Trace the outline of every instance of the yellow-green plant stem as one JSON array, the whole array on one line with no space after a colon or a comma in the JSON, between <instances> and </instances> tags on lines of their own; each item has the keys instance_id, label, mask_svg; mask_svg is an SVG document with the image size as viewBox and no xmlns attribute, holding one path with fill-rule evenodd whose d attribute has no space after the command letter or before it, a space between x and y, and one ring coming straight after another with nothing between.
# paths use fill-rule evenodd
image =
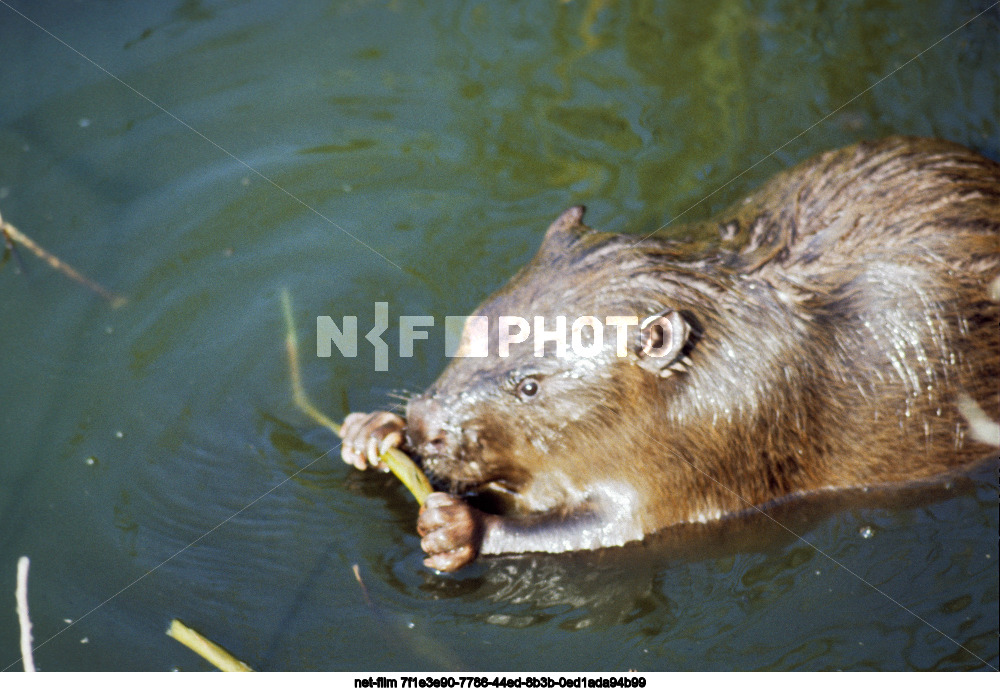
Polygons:
<instances>
[{"instance_id":1,"label":"yellow-green plant stem","mask_svg":"<svg viewBox=\"0 0 1000 692\"><path fill-rule=\"evenodd\" d=\"M339 437L341 432L341 426L328 417L311 402L302 385L298 354L298 342L292 310L290 294L286 289L282 289L281 298L286 331L285 345L288 359L293 400L297 408L317 423L327 428ZM421 505L433 490L428 480L422 471L407 454L396 448L390 448L380 456L380 459L404 485Z\"/></svg>"},{"instance_id":2,"label":"yellow-green plant stem","mask_svg":"<svg viewBox=\"0 0 1000 692\"><path fill-rule=\"evenodd\" d=\"M255 672L247 664L237 659L224 649L206 638L196 631L186 626L178 620L173 619L166 634L183 644L224 672Z\"/></svg>"}]
</instances>

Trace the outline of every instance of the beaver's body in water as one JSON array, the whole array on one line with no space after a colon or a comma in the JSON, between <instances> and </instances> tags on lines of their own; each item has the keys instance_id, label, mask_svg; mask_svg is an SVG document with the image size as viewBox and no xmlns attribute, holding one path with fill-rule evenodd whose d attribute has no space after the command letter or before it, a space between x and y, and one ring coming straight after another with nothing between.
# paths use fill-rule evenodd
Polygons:
<instances>
[{"instance_id":1,"label":"beaver's body in water","mask_svg":"<svg viewBox=\"0 0 1000 692\"><path fill-rule=\"evenodd\" d=\"M928 139L893 138L823 154L779 175L736 207L687 233L702 238L710 225L717 240L681 242L685 229L645 238L596 232L582 225L583 207L571 208L552 224L535 259L476 311L489 319L489 338L466 325L465 349L489 347L488 357L456 357L428 391L407 403L406 420L391 413L351 414L344 424L343 458L360 468L377 463L378 449L397 444L415 453L436 485L450 492L431 494L417 523L429 567L455 570L481 554L573 550L625 544L668 525L711 520L796 493L911 481L933 476L992 454L996 448L971 436L957 402L967 396L995 420L1000 406L1000 305L990 289L1000 272L1000 165L954 144ZM558 351L553 340L536 356L533 339L510 345L507 358L498 349L503 315L524 317L533 328L554 329L557 317L595 316L609 336L596 349ZM469 506L459 495L488 493L505 498L503 514L489 514ZM655 323L630 329L619 354L615 315Z\"/></svg>"}]
</instances>

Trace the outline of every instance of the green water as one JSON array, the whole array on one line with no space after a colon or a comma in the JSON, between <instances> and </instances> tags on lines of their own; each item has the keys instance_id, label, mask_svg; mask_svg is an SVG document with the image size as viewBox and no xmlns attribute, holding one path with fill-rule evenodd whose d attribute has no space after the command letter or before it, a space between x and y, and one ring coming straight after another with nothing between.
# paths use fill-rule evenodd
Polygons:
<instances>
[{"instance_id":1,"label":"green water","mask_svg":"<svg viewBox=\"0 0 1000 692\"><path fill-rule=\"evenodd\" d=\"M928 496L797 509L785 518L808 543L768 527L585 555L497 559L449 577L422 568L413 503L391 478L354 472L339 462L331 434L310 424L290 403L278 291L288 286L296 303L307 387L330 415L385 407L394 392L421 391L446 361L436 342L376 373L363 341L359 359L318 359L311 348L316 315L359 315L362 331L373 323L374 301L389 301L391 314L465 314L532 255L548 222L569 204L587 203L589 224L610 231L649 232L687 209L685 220L707 215L796 160L858 139L901 133L941 136L1000 158L1000 11L996 8L907 63L989 4L985 2L438 2L15 2L0 4L0 209L5 219L130 302L118 311L23 251L0 267L0 596L10 598L18 555L32 556L30 592L39 667L48 670L209 668L163 634L171 617L181 618L259 669L421 670L936 669L998 667L997 480L993 466ZM13 599L0 608L0 667L19 666Z\"/></svg>"}]
</instances>

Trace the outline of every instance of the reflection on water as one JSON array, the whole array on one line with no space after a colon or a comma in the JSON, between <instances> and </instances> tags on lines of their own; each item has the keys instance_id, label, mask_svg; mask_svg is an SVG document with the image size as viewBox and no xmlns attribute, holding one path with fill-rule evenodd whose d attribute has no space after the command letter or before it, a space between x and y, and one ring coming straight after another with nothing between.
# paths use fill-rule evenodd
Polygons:
<instances>
[{"instance_id":1,"label":"reflection on water","mask_svg":"<svg viewBox=\"0 0 1000 692\"><path fill-rule=\"evenodd\" d=\"M971 476L962 475L905 488L856 490L802 497L717 522L672 527L648 538L642 545L564 555L530 555L489 558L475 579L456 581L456 576L428 573L421 588L439 593L441 597L486 598L498 604L531 604L539 608L558 605L590 611L588 622L618 623L630 620L634 609L633 599L643 599L649 594L652 583L668 564L672 570L683 564L711 562L716 570L739 577L732 585L746 600L756 601L767 595L765 590L786 591L793 578L811 561L825 559L835 566L835 557L826 553L809 539L824 524L846 520L857 524L857 530L843 535L845 546L859 546L890 529L880 523L900 521L907 513L931 513L981 490L993 472L994 463L977 464ZM742 563L736 572L738 555L769 554L768 560L750 565ZM513 618L509 624L525 625L531 623ZM475 589L457 588L475 583ZM490 614L492 623L502 620Z\"/></svg>"},{"instance_id":2,"label":"reflection on water","mask_svg":"<svg viewBox=\"0 0 1000 692\"><path fill-rule=\"evenodd\" d=\"M1000 12L993 10L852 102L854 97L983 8L972 2L854 2L833 8L735 2L563 3L207 3L187 1L114 5L23 2L18 9L149 98L145 99L0 7L0 208L5 218L87 274L131 300L117 311L27 257L25 274L0 266L0 591L10 593L17 555L32 556L32 613L38 642L77 622L35 654L41 669L204 669L206 665L164 639L166 623L177 616L260 669L950 669L997 665L997 480L990 467L929 496L844 497L773 508L808 545L760 517L665 534L641 546L577 555L494 558L452 577L423 569L412 502L390 477L347 470L329 433L311 428L291 406L283 353L279 290L293 293L305 349L316 315L356 314L364 331L375 301L389 301L391 314L464 314L533 255L545 225L570 203L587 203L596 228L648 233L722 187L683 219L707 216L794 160L856 140L899 132L943 136L999 157ZM370 359L303 359L309 390L333 417L387 405L390 391L421 391L444 366L435 343L377 374ZM0 616L0 653L16 659L17 623Z\"/></svg>"}]
</instances>

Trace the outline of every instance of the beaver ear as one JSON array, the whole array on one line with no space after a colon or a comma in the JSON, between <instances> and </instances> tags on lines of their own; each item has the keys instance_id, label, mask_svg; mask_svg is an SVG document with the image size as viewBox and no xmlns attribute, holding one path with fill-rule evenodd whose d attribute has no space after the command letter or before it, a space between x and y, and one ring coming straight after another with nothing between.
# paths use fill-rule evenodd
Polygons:
<instances>
[{"instance_id":1,"label":"beaver ear","mask_svg":"<svg viewBox=\"0 0 1000 692\"><path fill-rule=\"evenodd\" d=\"M586 207L578 205L565 210L548 228L543 240L540 252L547 251L560 252L572 244L589 229L582 222Z\"/></svg>"},{"instance_id":2,"label":"beaver ear","mask_svg":"<svg viewBox=\"0 0 1000 692\"><path fill-rule=\"evenodd\" d=\"M650 316L641 323L639 337L640 342L636 353L639 366L663 377L667 377L676 372L686 372L686 358L679 358L688 341L691 331L688 323L676 310L668 309L660 313Z\"/></svg>"}]
</instances>

